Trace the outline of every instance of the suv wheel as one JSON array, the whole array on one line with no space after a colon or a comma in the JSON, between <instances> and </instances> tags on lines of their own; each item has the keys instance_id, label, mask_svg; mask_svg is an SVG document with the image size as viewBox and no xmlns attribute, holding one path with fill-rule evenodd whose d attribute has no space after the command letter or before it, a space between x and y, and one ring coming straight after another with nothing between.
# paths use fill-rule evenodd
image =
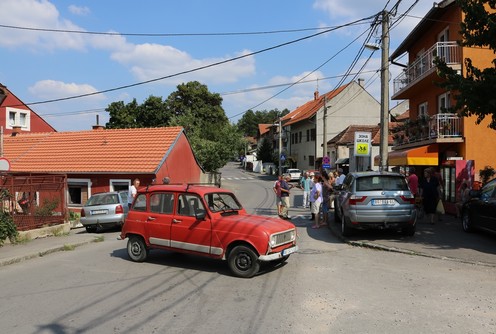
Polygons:
<instances>
[{"instance_id":1,"label":"suv wheel","mask_svg":"<svg viewBox=\"0 0 496 334\"><path fill-rule=\"evenodd\" d=\"M248 278L252 277L259 271L260 265L257 254L249 247L244 245L240 245L233 248L230 252L228 258L228 265L232 273L237 276L244 278Z\"/></svg>"},{"instance_id":2,"label":"suv wheel","mask_svg":"<svg viewBox=\"0 0 496 334\"><path fill-rule=\"evenodd\" d=\"M349 237L347 236L351 236L353 231L351 227L349 227L346 223L346 219L344 215L345 214L341 214L341 228L342 236Z\"/></svg>"},{"instance_id":3,"label":"suv wheel","mask_svg":"<svg viewBox=\"0 0 496 334\"><path fill-rule=\"evenodd\" d=\"M144 241L142 237L138 236L131 236L128 241L127 248L128 254L131 259L132 260L136 262L141 262L145 261L148 255L148 250Z\"/></svg>"}]
</instances>

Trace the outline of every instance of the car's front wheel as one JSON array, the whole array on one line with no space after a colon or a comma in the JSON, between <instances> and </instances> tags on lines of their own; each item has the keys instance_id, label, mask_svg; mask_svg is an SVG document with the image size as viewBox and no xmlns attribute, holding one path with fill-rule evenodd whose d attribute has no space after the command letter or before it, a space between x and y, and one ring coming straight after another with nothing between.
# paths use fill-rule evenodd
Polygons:
<instances>
[{"instance_id":1,"label":"car's front wheel","mask_svg":"<svg viewBox=\"0 0 496 334\"><path fill-rule=\"evenodd\" d=\"M141 262L145 261L148 256L148 249L142 237L138 236L131 236L128 241L127 246L127 248L128 254L131 259L132 260L136 262Z\"/></svg>"},{"instance_id":2,"label":"car's front wheel","mask_svg":"<svg viewBox=\"0 0 496 334\"><path fill-rule=\"evenodd\" d=\"M470 215L470 211L468 210L464 210L462 214L462 227L465 232L473 232L474 229L472 221Z\"/></svg>"},{"instance_id":3,"label":"car's front wheel","mask_svg":"<svg viewBox=\"0 0 496 334\"><path fill-rule=\"evenodd\" d=\"M230 252L228 258L228 265L232 273L238 277L247 278L253 277L259 270L260 266L257 255L253 249L248 246L240 245L233 248Z\"/></svg>"}]
</instances>

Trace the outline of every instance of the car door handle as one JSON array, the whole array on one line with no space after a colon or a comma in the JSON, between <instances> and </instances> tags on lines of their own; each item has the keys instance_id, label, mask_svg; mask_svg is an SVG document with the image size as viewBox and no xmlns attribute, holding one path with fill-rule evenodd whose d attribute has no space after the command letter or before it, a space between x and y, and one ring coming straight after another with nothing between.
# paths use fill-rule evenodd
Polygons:
<instances>
[{"instance_id":1,"label":"car door handle","mask_svg":"<svg viewBox=\"0 0 496 334\"><path fill-rule=\"evenodd\" d=\"M150 215L147 219L149 221L153 221L157 219L154 217L150 217Z\"/></svg>"},{"instance_id":2,"label":"car door handle","mask_svg":"<svg viewBox=\"0 0 496 334\"><path fill-rule=\"evenodd\" d=\"M174 223L178 223L182 222L182 220L174 219L171 221Z\"/></svg>"}]
</instances>

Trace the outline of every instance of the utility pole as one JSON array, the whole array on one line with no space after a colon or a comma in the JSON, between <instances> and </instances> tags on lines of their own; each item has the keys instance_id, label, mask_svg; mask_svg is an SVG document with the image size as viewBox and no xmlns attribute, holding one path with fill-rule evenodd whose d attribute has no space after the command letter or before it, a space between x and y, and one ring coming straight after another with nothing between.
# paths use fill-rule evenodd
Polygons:
<instances>
[{"instance_id":1,"label":"utility pole","mask_svg":"<svg viewBox=\"0 0 496 334\"><path fill-rule=\"evenodd\" d=\"M282 124L281 117L279 117L279 122L278 126L279 130L278 147L279 145L279 175L282 175L282 137Z\"/></svg>"},{"instance_id":2,"label":"utility pole","mask_svg":"<svg viewBox=\"0 0 496 334\"><path fill-rule=\"evenodd\" d=\"M388 160L389 138L389 13L386 11L382 11L382 42L381 82L381 107L380 130L380 171L388 171Z\"/></svg>"},{"instance_id":3,"label":"utility pole","mask_svg":"<svg viewBox=\"0 0 496 334\"><path fill-rule=\"evenodd\" d=\"M327 146L326 142L327 142L326 136L327 128L326 124L327 122L327 103L326 96L324 96L324 100L323 117L323 153L322 157L323 159L326 155L327 151Z\"/></svg>"}]
</instances>

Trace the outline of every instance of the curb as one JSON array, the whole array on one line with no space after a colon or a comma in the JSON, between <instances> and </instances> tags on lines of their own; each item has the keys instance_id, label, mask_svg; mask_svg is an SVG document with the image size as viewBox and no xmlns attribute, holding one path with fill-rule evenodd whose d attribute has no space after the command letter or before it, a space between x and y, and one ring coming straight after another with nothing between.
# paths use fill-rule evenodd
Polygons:
<instances>
[{"instance_id":1,"label":"curb","mask_svg":"<svg viewBox=\"0 0 496 334\"><path fill-rule=\"evenodd\" d=\"M18 263L31 259L51 254L56 252L73 250L78 247L92 243L99 242L98 238L95 236L93 240L88 240L80 242L72 243L68 243L61 246L54 247L41 251L39 251L24 255L16 256L2 260L0 260L0 267ZM11 246L14 247L16 246Z\"/></svg>"}]
</instances>

